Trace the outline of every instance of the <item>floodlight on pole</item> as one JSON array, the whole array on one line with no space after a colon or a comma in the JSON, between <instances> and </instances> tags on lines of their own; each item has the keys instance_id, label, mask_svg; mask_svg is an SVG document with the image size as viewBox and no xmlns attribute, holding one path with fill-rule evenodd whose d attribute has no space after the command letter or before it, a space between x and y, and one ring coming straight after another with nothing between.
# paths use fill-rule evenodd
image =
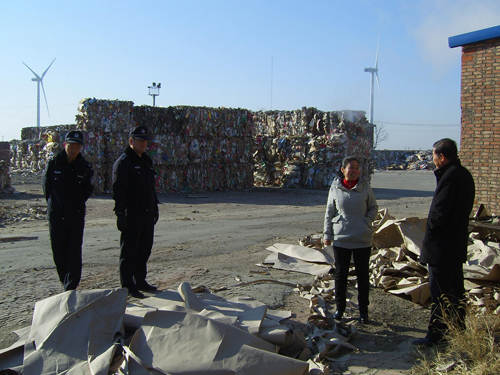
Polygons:
<instances>
[{"instance_id":1,"label":"floodlight on pole","mask_svg":"<svg viewBox=\"0 0 500 375\"><path fill-rule=\"evenodd\" d=\"M149 95L153 97L153 106L155 106L155 100L156 96L159 96L161 85L161 83L157 83L153 82L152 85L153 86L148 86L149 91Z\"/></svg>"}]
</instances>

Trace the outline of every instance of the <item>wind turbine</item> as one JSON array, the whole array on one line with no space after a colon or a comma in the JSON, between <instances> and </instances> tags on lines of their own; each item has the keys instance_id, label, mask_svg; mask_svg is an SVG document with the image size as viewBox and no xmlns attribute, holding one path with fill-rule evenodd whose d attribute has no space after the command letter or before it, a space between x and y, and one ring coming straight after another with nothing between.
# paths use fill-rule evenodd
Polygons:
<instances>
[{"instance_id":1,"label":"wind turbine","mask_svg":"<svg viewBox=\"0 0 500 375\"><path fill-rule=\"evenodd\" d=\"M42 88L43 94L45 101L48 115L50 116L45 90L44 91L43 79L45 75L54 62L55 62L56 58L53 59L53 60L45 70L42 74L41 76L40 76L31 69L27 64L23 62L24 65L33 73L35 77L31 79L33 80L31 81L37 82L37 128L41 127L40 126L40 85Z\"/></svg>"},{"instance_id":2,"label":"wind turbine","mask_svg":"<svg viewBox=\"0 0 500 375\"><path fill-rule=\"evenodd\" d=\"M378 72L378 60L379 48L377 45L377 49L375 63L375 67L368 67L364 69L365 72L369 72L371 74L371 78L370 99L370 123L373 124L374 98L374 78L376 77L377 81L377 85L380 87Z\"/></svg>"}]
</instances>

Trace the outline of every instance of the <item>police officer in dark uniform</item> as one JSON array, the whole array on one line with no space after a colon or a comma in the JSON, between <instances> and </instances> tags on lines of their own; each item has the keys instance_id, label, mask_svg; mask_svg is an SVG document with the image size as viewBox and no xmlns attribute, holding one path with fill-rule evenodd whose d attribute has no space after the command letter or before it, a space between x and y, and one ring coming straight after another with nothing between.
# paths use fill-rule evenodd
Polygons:
<instances>
[{"instance_id":1,"label":"police officer in dark uniform","mask_svg":"<svg viewBox=\"0 0 500 375\"><path fill-rule=\"evenodd\" d=\"M146 281L147 269L147 262L150 256L153 243L154 226L158 220L158 201L155 189L155 183L152 159L145 153L150 135L147 128L143 126L138 126L129 132L129 145L113 165L113 198L115 202L114 210L117 217L117 227L121 233L120 242L120 278L122 287L128 288L129 295L142 299L145 295L140 291L156 291L157 288Z\"/></svg>"},{"instance_id":2,"label":"police officer in dark uniform","mask_svg":"<svg viewBox=\"0 0 500 375\"><path fill-rule=\"evenodd\" d=\"M93 171L90 164L84 159L80 152L83 146L83 135L81 131L70 131L66 136L63 150L48 162L43 181L43 188L48 207L49 230L53 257L60 280L66 290L75 290L80 282L82 265L82 247L86 202L92 193L93 189L91 182Z\"/></svg>"}]
</instances>

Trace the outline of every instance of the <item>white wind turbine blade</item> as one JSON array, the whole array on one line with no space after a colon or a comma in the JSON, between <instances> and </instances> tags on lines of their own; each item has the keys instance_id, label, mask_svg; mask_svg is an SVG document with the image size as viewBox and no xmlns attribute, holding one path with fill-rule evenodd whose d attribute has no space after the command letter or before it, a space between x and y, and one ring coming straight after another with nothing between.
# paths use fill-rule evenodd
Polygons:
<instances>
[{"instance_id":1,"label":"white wind turbine blade","mask_svg":"<svg viewBox=\"0 0 500 375\"><path fill-rule=\"evenodd\" d=\"M41 79L38 75L38 74L33 71L27 64L23 62L23 63L36 77L36 78L40 80Z\"/></svg>"},{"instance_id":2,"label":"white wind turbine blade","mask_svg":"<svg viewBox=\"0 0 500 375\"><path fill-rule=\"evenodd\" d=\"M55 57L43 73L41 77L42 80L43 78L47 72L54 62L55 62L56 58Z\"/></svg>"},{"instance_id":3,"label":"white wind turbine blade","mask_svg":"<svg viewBox=\"0 0 500 375\"><path fill-rule=\"evenodd\" d=\"M41 81L41 85L44 98L45 102L48 115L49 119L50 118L50 114L47 100L45 91L43 83L43 81Z\"/></svg>"}]
</instances>

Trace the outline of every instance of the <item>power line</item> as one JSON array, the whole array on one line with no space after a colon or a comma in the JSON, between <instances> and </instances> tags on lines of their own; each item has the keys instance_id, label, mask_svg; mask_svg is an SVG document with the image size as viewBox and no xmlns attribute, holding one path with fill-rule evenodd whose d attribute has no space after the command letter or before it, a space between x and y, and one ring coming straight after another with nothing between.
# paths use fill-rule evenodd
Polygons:
<instances>
[{"instance_id":1,"label":"power line","mask_svg":"<svg viewBox=\"0 0 500 375\"><path fill-rule=\"evenodd\" d=\"M449 124L429 123L407 123L397 122L383 121L379 121L380 125L387 125L405 126L412 127L410 126L417 127L457 127L461 125L462 124Z\"/></svg>"}]
</instances>

